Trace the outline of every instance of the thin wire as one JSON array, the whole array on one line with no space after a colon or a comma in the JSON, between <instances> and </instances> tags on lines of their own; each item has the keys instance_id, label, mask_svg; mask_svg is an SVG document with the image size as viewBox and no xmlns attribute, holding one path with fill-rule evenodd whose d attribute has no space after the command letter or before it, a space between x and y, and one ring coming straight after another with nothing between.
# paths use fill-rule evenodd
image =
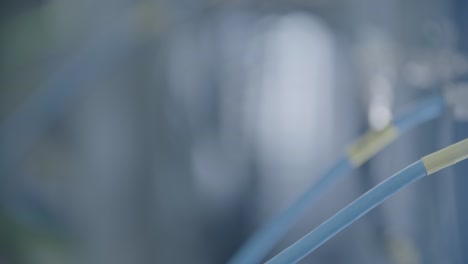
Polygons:
<instances>
[{"instance_id":1,"label":"thin wire","mask_svg":"<svg viewBox=\"0 0 468 264\"><path fill-rule=\"evenodd\" d=\"M358 167L363 163L355 164L352 157L348 156L340 159L334 166L315 183L287 209L274 218L254 234L229 261L230 264L255 264L260 262L276 244L298 220L302 214L311 204L317 200L320 195L354 168ZM379 140L382 143L372 149L376 151L365 151L361 158L362 161L366 161L403 133L407 131L439 116L443 111L445 107L444 98L439 94L435 94L424 98L416 102L404 113L395 119L393 127L395 131L395 135L387 140L381 141L382 137L388 137L381 132L372 137L370 141L366 141L361 150L367 148L371 145L375 145Z\"/></svg>"},{"instance_id":2,"label":"thin wire","mask_svg":"<svg viewBox=\"0 0 468 264\"><path fill-rule=\"evenodd\" d=\"M327 241L339 232L351 224L384 201L402 188L419 179L426 176L426 169L422 161L418 161L378 185L360 197L314 230L267 262L267 264L285 264L296 263Z\"/></svg>"}]
</instances>

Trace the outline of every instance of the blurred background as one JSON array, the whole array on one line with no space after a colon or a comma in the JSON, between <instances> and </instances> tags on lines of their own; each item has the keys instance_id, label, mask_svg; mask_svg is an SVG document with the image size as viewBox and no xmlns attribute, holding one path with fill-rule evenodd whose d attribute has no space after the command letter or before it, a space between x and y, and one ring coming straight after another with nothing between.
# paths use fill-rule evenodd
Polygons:
<instances>
[{"instance_id":1,"label":"blurred background","mask_svg":"<svg viewBox=\"0 0 468 264\"><path fill-rule=\"evenodd\" d=\"M421 96L468 80L468 2L461 0L392 0L382 1L360 0L231 0L112 0L6 0L1 3L0 17L0 264L45 263L225 263L256 229L289 204L340 156L346 145L369 128L379 130L386 126L402 108ZM303 263L468 263L468 176L468 166L465 162L405 189L331 240L305 259ZM408 133L367 164L326 193L307 213L270 255L272 257L379 182L421 157L468 135L467 99L451 106L443 117Z\"/></svg>"}]
</instances>

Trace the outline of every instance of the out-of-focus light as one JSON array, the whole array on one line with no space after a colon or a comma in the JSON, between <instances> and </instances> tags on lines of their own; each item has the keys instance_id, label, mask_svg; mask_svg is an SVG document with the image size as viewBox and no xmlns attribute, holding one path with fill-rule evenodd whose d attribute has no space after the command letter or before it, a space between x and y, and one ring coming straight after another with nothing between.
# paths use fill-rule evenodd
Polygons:
<instances>
[{"instance_id":1,"label":"out-of-focus light","mask_svg":"<svg viewBox=\"0 0 468 264\"><path fill-rule=\"evenodd\" d=\"M262 147L269 158L296 164L307 163L311 154L313 154L315 141L319 131L331 123L328 116L331 109L329 100L332 88L331 41L327 31L319 22L308 16L300 14L293 14L282 18L276 22L267 36L265 67L263 78L263 85L260 103L259 134Z\"/></svg>"},{"instance_id":2,"label":"out-of-focus light","mask_svg":"<svg viewBox=\"0 0 468 264\"><path fill-rule=\"evenodd\" d=\"M363 28L359 38L358 44L355 51L359 67L364 77L365 85L363 96L367 102L367 115L369 126L375 130L381 130L389 124L392 118L391 108L393 101L393 95L394 89L393 84L397 76L398 54L398 49L391 35L387 32L378 27L369 26Z\"/></svg>"},{"instance_id":3,"label":"out-of-focus light","mask_svg":"<svg viewBox=\"0 0 468 264\"><path fill-rule=\"evenodd\" d=\"M255 139L262 171L262 190L261 200L271 209L271 205L280 206L296 194L290 190L299 190L304 184L313 180L311 176L319 163L326 160L331 151L329 145L333 140L333 124L334 108L333 104L334 86L334 51L332 35L325 25L315 17L304 14L290 14L271 21L265 34L263 54L264 59L259 66L263 69L257 77L258 89Z\"/></svg>"},{"instance_id":4,"label":"out-of-focus light","mask_svg":"<svg viewBox=\"0 0 468 264\"><path fill-rule=\"evenodd\" d=\"M454 117L457 120L464 121L468 121L468 83L462 83L458 84L448 85L446 88L446 98L447 102L451 107L453 109Z\"/></svg>"},{"instance_id":5,"label":"out-of-focus light","mask_svg":"<svg viewBox=\"0 0 468 264\"><path fill-rule=\"evenodd\" d=\"M382 105L374 105L370 107L370 109L368 119L372 129L377 130L381 130L387 126L390 122L392 118L392 113L390 109L386 106Z\"/></svg>"},{"instance_id":6,"label":"out-of-focus light","mask_svg":"<svg viewBox=\"0 0 468 264\"><path fill-rule=\"evenodd\" d=\"M368 121L372 129L377 130L381 130L387 126L391 122L392 118L391 104L393 99L392 90L392 86L389 79L382 75L377 74L372 77L370 81L370 87L371 93L370 104L368 114Z\"/></svg>"}]
</instances>

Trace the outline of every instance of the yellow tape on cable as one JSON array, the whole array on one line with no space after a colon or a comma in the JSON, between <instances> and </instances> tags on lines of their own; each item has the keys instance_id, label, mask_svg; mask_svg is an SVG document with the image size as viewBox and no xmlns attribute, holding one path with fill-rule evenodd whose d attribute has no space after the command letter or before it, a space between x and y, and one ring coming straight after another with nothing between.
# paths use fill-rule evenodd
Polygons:
<instances>
[{"instance_id":1,"label":"yellow tape on cable","mask_svg":"<svg viewBox=\"0 0 468 264\"><path fill-rule=\"evenodd\" d=\"M433 153L422 158L422 160L426 168L427 174L428 175L432 174L444 168L454 164L458 162L468 158L468 139L464 140L443 149L439 151Z\"/></svg>"},{"instance_id":2,"label":"yellow tape on cable","mask_svg":"<svg viewBox=\"0 0 468 264\"><path fill-rule=\"evenodd\" d=\"M354 167L358 167L368 160L378 152L394 140L398 135L398 131L392 124L382 130L378 131L371 131L366 133L359 139L354 143L349 146L348 151L348 157Z\"/></svg>"}]
</instances>

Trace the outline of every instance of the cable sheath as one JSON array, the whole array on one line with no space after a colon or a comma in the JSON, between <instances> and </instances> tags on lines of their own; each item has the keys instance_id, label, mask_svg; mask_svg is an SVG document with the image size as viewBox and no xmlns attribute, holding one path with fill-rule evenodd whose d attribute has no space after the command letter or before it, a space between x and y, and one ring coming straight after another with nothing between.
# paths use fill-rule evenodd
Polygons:
<instances>
[{"instance_id":1,"label":"cable sheath","mask_svg":"<svg viewBox=\"0 0 468 264\"><path fill-rule=\"evenodd\" d=\"M426 175L426 169L422 161L418 161L378 185L363 195L305 236L270 260L266 264L285 264L296 263L306 256L335 235L384 201L392 195L404 187Z\"/></svg>"},{"instance_id":2,"label":"cable sheath","mask_svg":"<svg viewBox=\"0 0 468 264\"><path fill-rule=\"evenodd\" d=\"M396 118L393 123L397 130L401 133L409 130L419 125L435 118L439 116L444 111L446 104L445 99L442 95L438 94L431 95L419 100L403 113Z\"/></svg>"},{"instance_id":3,"label":"cable sheath","mask_svg":"<svg viewBox=\"0 0 468 264\"><path fill-rule=\"evenodd\" d=\"M358 168L376 154L396 139L399 135L399 131L392 124L382 130L378 131L370 131L366 133L361 137L354 143L349 146L348 151L348 157L354 168Z\"/></svg>"},{"instance_id":4,"label":"cable sheath","mask_svg":"<svg viewBox=\"0 0 468 264\"><path fill-rule=\"evenodd\" d=\"M260 263L262 260L280 239L286 234L289 229L297 220L305 209L310 206L311 202L315 201L319 195L343 175L351 171L353 167L347 160L343 158L327 173L315 183L300 197L289 207L266 225L256 232L241 249L230 261L229 263Z\"/></svg>"},{"instance_id":5,"label":"cable sheath","mask_svg":"<svg viewBox=\"0 0 468 264\"><path fill-rule=\"evenodd\" d=\"M267 264L285 264L296 263L312 252L339 232L354 222L404 187L419 179L463 160L468 159L468 138L459 142L426 156L373 188L319 226L314 230L267 262Z\"/></svg>"},{"instance_id":6,"label":"cable sheath","mask_svg":"<svg viewBox=\"0 0 468 264\"><path fill-rule=\"evenodd\" d=\"M428 175L430 175L440 170L456 163L460 161L468 158L468 138L450 146L426 156L421 159L425 165Z\"/></svg>"},{"instance_id":7,"label":"cable sheath","mask_svg":"<svg viewBox=\"0 0 468 264\"><path fill-rule=\"evenodd\" d=\"M256 264L260 262L281 238L285 235L291 226L296 223L299 218L308 207L327 189L349 172L363 164L405 132L439 116L443 112L445 105L443 97L439 94L435 94L424 98L414 103L404 112L395 118L394 123L379 131L369 131L355 141L348 149L346 157L341 159L325 174L315 183L287 209L269 222L253 235L230 260L228 264Z\"/></svg>"}]
</instances>

